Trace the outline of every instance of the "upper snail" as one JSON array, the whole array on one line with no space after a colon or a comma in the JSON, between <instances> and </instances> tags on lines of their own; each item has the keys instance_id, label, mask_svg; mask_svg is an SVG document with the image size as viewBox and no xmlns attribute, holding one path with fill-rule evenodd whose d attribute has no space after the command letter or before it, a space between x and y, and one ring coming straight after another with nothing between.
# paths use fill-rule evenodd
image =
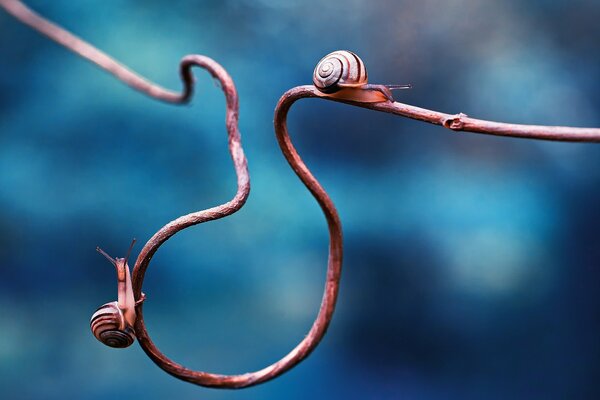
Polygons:
<instances>
[{"instance_id":1,"label":"upper snail","mask_svg":"<svg viewBox=\"0 0 600 400\"><path fill-rule=\"evenodd\" d=\"M368 83L368 78L366 69L362 60L354 53L350 51L335 51L324 57L317 65L314 71L313 78L314 85L321 91L325 93L333 93L344 88L350 88L363 86Z\"/></svg>"},{"instance_id":2,"label":"upper snail","mask_svg":"<svg viewBox=\"0 0 600 400\"><path fill-rule=\"evenodd\" d=\"M324 57L317 65L313 74L313 83L322 95L320 96L355 102L372 103L394 101L391 90L411 88L411 85L372 85L368 84L368 74L363 62L354 52L342 50L333 52Z\"/></svg>"}]
</instances>

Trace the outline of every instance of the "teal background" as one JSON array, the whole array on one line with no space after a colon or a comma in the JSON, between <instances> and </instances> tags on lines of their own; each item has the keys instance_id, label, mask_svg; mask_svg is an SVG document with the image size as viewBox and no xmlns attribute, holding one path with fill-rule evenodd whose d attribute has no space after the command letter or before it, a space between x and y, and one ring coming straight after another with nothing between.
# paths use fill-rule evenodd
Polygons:
<instances>
[{"instance_id":1,"label":"teal background","mask_svg":"<svg viewBox=\"0 0 600 400\"><path fill-rule=\"evenodd\" d=\"M156 367L137 345L121 351L102 346L89 332L89 318L97 306L116 298L115 270L93 250L98 245L114 256L123 256L133 236L143 243L161 226L177 216L225 202L235 194L235 179L226 145L223 96L205 72L197 71L197 92L190 107L166 105L147 98L0 12L0 397L7 399L338 399L600 399L600 292L599 288L600 149L597 145L539 142L459 133L390 115L317 100L305 100L294 106L289 119L290 131L301 155L330 193L340 212L345 234L345 262L338 308L325 340L305 362L275 381L243 391L204 389L176 380ZM222 373L241 373L264 367L288 352L306 334L318 309L326 271L327 229L319 208L282 158L272 128L273 110L280 95L293 86L311 83L312 70L320 57L336 49L352 49L365 60L372 83L413 83L414 90L395 93L399 101L446 112L517 123L600 126L600 3L589 1L431 1L355 0L340 2L275 0L149 1L31 1L32 7L155 82L178 90L178 61L188 53L205 54L220 62L234 78L240 95L240 127L252 177L252 193L246 206L234 216L183 231L159 250L147 273L145 315L151 336L164 353L188 367Z\"/></svg>"}]
</instances>

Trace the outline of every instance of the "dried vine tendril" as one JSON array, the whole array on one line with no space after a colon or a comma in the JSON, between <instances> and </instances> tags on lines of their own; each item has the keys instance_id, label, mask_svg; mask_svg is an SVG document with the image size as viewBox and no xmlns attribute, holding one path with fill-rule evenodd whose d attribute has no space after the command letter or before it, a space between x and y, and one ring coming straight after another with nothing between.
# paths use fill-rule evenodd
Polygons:
<instances>
[{"instance_id":1,"label":"dried vine tendril","mask_svg":"<svg viewBox=\"0 0 600 400\"><path fill-rule=\"evenodd\" d=\"M0 0L0 6L20 21L109 72L131 87L153 98L167 102L179 104L188 102L192 96L194 82L191 67L196 66L206 69L220 83L226 99L226 126L228 133L229 147L237 177L237 191L233 199L221 205L177 218L158 230L142 249L134 266L131 281L128 280L127 259L112 258L100 250L116 266L119 279L119 302L111 303L111 315L102 312L104 305L94 314L91 323L93 329L107 323L109 318L117 318L116 329L123 329L126 333L117 336L130 335L132 327L143 350L159 367L177 378L202 386L225 388L242 388L258 384L277 377L303 360L317 345L325 333L333 314L338 291L342 257L341 225L333 204L325 192L314 179L307 185L323 207L329 226L331 240L327 280L322 304L317 318L305 339L283 358L269 366L258 371L239 375L222 375L190 370L176 363L160 352L151 340L144 324L142 287L145 273L153 256L162 244L178 232L193 225L222 218L235 213L244 205L250 192L249 174L238 128L238 96L232 79L220 65L210 58L199 55L191 55L183 58L180 65L180 72L184 87L181 93L172 92L146 80L119 63L106 54L62 28L48 21L34 12L18 0ZM131 343L128 338L112 336L102 341L113 347L123 347ZM134 324L131 328L126 320L131 320L132 306L119 306L126 303L131 291L134 297L133 306L135 310ZM128 318L118 314L128 314Z\"/></svg>"},{"instance_id":2,"label":"dried vine tendril","mask_svg":"<svg viewBox=\"0 0 600 400\"><path fill-rule=\"evenodd\" d=\"M33 12L19 0L0 0L0 6L17 19L107 71L136 90L161 101L179 104L188 102L192 95L194 82L191 67L197 66L205 69L219 81L226 98L226 124L229 141L229 147L237 177L237 191L233 199L222 205L180 217L161 228L145 245L137 258L130 283L134 298L135 316L135 335L146 354L161 368L177 378L203 386L225 388L240 388L255 385L274 378L293 367L309 355L323 337L332 318L338 293L342 262L342 234L340 220L332 201L301 159L291 141L287 128L287 117L290 107L299 99L316 97L406 117L442 126L455 131L465 131L495 135L548 140L580 142L600 142L600 129L510 124L474 119L462 114L451 115L395 102L390 91L406 86L368 85L365 77L356 74L359 84L348 83L353 74L346 74L343 80L337 81L340 87L323 89L319 86L301 86L289 90L281 98L275 111L274 125L277 139L283 153L292 168L316 199L323 211L328 223L330 237L327 275L324 293L319 313L306 337L289 353L277 362L259 371L238 375L222 375L190 370L171 360L159 351L148 335L143 318L143 301L142 286L145 273L152 257L163 243L178 232L193 225L225 217L234 213L244 205L250 190L248 170L238 129L238 97L232 79L220 65L210 58L199 55L184 56L179 67L184 89L180 93L169 91L144 79L96 48ZM127 281L121 274L127 274L126 259L111 259L117 268L120 284ZM330 75L329 66L320 73L325 79ZM356 55L356 62L362 62ZM319 84L315 77L315 85Z\"/></svg>"}]
</instances>

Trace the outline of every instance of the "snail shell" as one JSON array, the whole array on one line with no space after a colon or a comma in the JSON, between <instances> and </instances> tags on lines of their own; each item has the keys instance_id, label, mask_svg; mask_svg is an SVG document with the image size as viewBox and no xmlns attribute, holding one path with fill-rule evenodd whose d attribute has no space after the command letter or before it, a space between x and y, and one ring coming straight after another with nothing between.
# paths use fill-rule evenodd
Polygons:
<instances>
[{"instance_id":1,"label":"snail shell","mask_svg":"<svg viewBox=\"0 0 600 400\"><path fill-rule=\"evenodd\" d=\"M124 348L129 346L135 341L135 335L133 330L126 321L122 311L118 306L118 302L112 302L102 305L92 316L90 322L91 329L94 335L99 341L108 346L116 348Z\"/></svg>"},{"instance_id":2,"label":"snail shell","mask_svg":"<svg viewBox=\"0 0 600 400\"><path fill-rule=\"evenodd\" d=\"M354 52L342 50L333 52L324 57L317 65L314 71L313 80L315 87L324 93L333 93L344 88L355 88L363 86L368 83L368 78L366 69L362 60Z\"/></svg>"}]
</instances>

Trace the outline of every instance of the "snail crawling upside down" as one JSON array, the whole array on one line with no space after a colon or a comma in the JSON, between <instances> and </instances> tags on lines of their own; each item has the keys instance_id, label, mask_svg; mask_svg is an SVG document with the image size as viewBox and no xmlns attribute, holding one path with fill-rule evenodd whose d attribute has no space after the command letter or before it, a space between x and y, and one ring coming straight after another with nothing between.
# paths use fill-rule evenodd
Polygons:
<instances>
[{"instance_id":1,"label":"snail crawling upside down","mask_svg":"<svg viewBox=\"0 0 600 400\"><path fill-rule=\"evenodd\" d=\"M125 258L113 258L98 247L97 251L109 260L115 267L117 272L118 286L118 301L107 303L98 308L92 316L90 322L90 326L93 334L99 341L108 346L115 348L124 348L130 346L135 340L135 333L133 328L136 318L135 308L136 304L133 292L130 271L127 262L132 248L135 242L134 239Z\"/></svg>"}]
</instances>

